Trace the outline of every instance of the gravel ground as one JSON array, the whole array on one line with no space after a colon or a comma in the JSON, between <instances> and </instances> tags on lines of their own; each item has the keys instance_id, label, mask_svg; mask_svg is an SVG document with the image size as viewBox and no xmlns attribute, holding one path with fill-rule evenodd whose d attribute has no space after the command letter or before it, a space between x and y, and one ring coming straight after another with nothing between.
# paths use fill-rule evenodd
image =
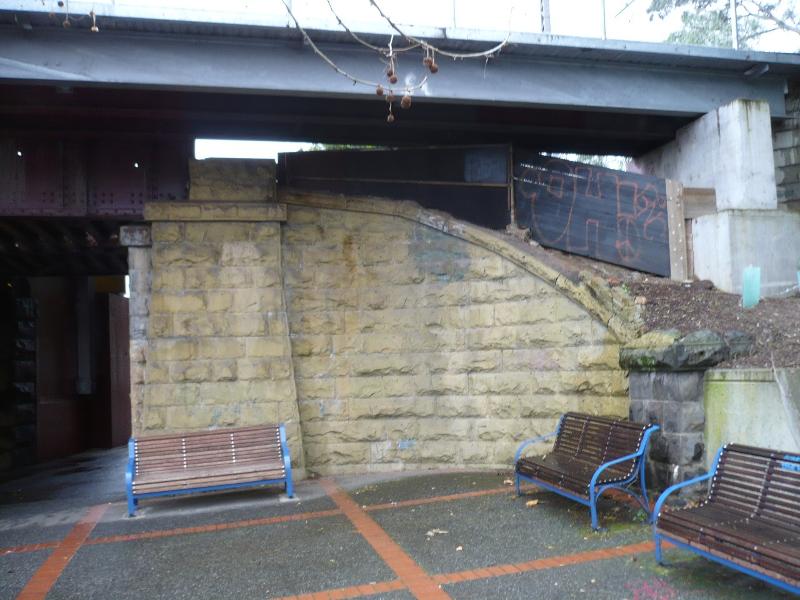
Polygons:
<instances>
[{"instance_id":1,"label":"gravel ground","mask_svg":"<svg viewBox=\"0 0 800 600\"><path fill-rule=\"evenodd\" d=\"M773 367L773 360L776 367L800 367L800 293L789 297L764 299L754 308L742 309L740 296L716 290L710 282L704 281L687 284L647 276L641 280L622 283L639 302L644 301L644 322L647 330L679 329L683 334L703 329L710 329L720 333L733 330L741 331L751 335L755 341L754 351L747 355L731 359L718 365L725 368L746 367Z\"/></svg>"}]
</instances>

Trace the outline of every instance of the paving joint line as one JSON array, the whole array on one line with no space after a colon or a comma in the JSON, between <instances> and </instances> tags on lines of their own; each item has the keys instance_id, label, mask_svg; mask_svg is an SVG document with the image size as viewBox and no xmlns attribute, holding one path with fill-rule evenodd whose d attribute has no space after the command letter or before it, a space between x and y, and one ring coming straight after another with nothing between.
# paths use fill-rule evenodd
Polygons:
<instances>
[{"instance_id":1,"label":"paving joint line","mask_svg":"<svg viewBox=\"0 0 800 600\"><path fill-rule=\"evenodd\" d=\"M322 518L343 514L339 508L327 510L316 511L256 519L251 519L199 526L114 535L91 538L86 541L84 545L91 545L123 542L208 532L221 530L272 524L293 521ZM480 496L498 494L508 491L508 488L488 488L490 489L453 494L362 506L365 511L376 511L454 501ZM4 548L0 548L0 556L17 553L24 553L57 547L61 541L54 540L45 542Z\"/></svg>"},{"instance_id":2,"label":"paving joint line","mask_svg":"<svg viewBox=\"0 0 800 600\"><path fill-rule=\"evenodd\" d=\"M365 539L380 557L395 573L406 589L419 600L443 600L451 598L418 563L400 547L400 545L345 492L330 479L323 479L320 483L326 492L352 523L361 536ZM331 597L324 595L320 597Z\"/></svg>"},{"instance_id":3,"label":"paving joint line","mask_svg":"<svg viewBox=\"0 0 800 600\"><path fill-rule=\"evenodd\" d=\"M70 531L58 544L53 551L28 581L16 600L43 600L55 584L71 560L83 544L108 508L108 503L91 507L86 513L73 527Z\"/></svg>"},{"instance_id":4,"label":"paving joint line","mask_svg":"<svg viewBox=\"0 0 800 600\"><path fill-rule=\"evenodd\" d=\"M650 540L627 545L599 549L552 557L547 557L519 563L512 563L433 575L431 577L437 584L442 585L501 577L534 571L556 569L568 566L640 554L654 550L654 543ZM278 600L326 600L358 598L390 590L382 588L359 593L359 589L366 586L351 586L343 588L334 588L317 592L282 597ZM392 589L407 589L401 580L393 580L368 585L373 586L381 586L392 583L401 585ZM673 545L664 542L665 550Z\"/></svg>"}]
</instances>

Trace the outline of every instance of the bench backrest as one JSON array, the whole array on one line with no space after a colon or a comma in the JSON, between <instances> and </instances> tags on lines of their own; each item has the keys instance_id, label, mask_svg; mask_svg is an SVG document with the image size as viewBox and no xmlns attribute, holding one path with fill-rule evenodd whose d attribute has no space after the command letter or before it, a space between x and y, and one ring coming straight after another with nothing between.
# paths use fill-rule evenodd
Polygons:
<instances>
[{"instance_id":1,"label":"bench backrest","mask_svg":"<svg viewBox=\"0 0 800 600\"><path fill-rule=\"evenodd\" d=\"M735 444L729 444L722 449L709 492L708 503L756 516L782 527L800 531L800 453L784 452Z\"/></svg>"},{"instance_id":2,"label":"bench backrest","mask_svg":"<svg viewBox=\"0 0 800 600\"><path fill-rule=\"evenodd\" d=\"M567 413L562 417L553 451L568 455L591 464L599 465L623 456L635 453L639 450L645 432L651 425L619 419L575 413ZM632 471L637 462L633 460L619 464L619 469Z\"/></svg>"},{"instance_id":3,"label":"bench backrest","mask_svg":"<svg viewBox=\"0 0 800 600\"><path fill-rule=\"evenodd\" d=\"M263 426L150 436L133 439L135 471L137 476L146 473L186 470L196 471L231 465L244 465L258 463L283 463L280 429L278 425Z\"/></svg>"}]
</instances>

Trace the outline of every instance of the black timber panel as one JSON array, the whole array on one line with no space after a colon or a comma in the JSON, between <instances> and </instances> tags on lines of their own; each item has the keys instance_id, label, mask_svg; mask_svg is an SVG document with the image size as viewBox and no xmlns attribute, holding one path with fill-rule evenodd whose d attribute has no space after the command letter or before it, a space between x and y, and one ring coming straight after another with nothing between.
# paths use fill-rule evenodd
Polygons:
<instances>
[{"instance_id":1,"label":"black timber panel","mask_svg":"<svg viewBox=\"0 0 800 600\"><path fill-rule=\"evenodd\" d=\"M541 155L535 152L514 148L514 196L516 221L519 226L530 228L533 239L545 246L663 276L670 276L666 180Z\"/></svg>"},{"instance_id":2,"label":"black timber panel","mask_svg":"<svg viewBox=\"0 0 800 600\"><path fill-rule=\"evenodd\" d=\"M451 148L408 148L392 150L345 150L305 152L281 154L279 160L279 179L281 184L299 190L381 197L391 199L416 201L423 207L447 212L457 218L495 229L504 229L510 222L509 189L509 166L510 152L508 146L475 146Z\"/></svg>"}]
</instances>

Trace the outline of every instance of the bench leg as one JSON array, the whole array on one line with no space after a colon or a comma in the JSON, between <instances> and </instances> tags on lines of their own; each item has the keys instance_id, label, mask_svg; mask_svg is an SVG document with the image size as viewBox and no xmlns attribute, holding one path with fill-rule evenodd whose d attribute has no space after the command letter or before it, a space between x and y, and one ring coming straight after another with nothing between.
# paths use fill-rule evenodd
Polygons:
<instances>
[{"instance_id":1,"label":"bench leg","mask_svg":"<svg viewBox=\"0 0 800 600\"><path fill-rule=\"evenodd\" d=\"M286 493L288 498L294 498L293 483L291 477L288 477L286 481L285 486Z\"/></svg>"},{"instance_id":2,"label":"bench leg","mask_svg":"<svg viewBox=\"0 0 800 600\"><path fill-rule=\"evenodd\" d=\"M655 557L656 561L659 565L663 564L662 545L661 536L655 534L654 538L655 548Z\"/></svg>"},{"instance_id":3,"label":"bench leg","mask_svg":"<svg viewBox=\"0 0 800 600\"><path fill-rule=\"evenodd\" d=\"M600 529L598 521L597 509L596 502L596 497L592 497L590 504L590 509L592 529L597 532Z\"/></svg>"},{"instance_id":4,"label":"bench leg","mask_svg":"<svg viewBox=\"0 0 800 600\"><path fill-rule=\"evenodd\" d=\"M516 493L517 497L521 496L521 483L519 474L515 474L515 485Z\"/></svg>"},{"instance_id":5,"label":"bench leg","mask_svg":"<svg viewBox=\"0 0 800 600\"><path fill-rule=\"evenodd\" d=\"M138 504L138 499L134 498L132 494L128 493L127 496L127 500L128 512L130 518L135 516L136 507Z\"/></svg>"}]
</instances>

